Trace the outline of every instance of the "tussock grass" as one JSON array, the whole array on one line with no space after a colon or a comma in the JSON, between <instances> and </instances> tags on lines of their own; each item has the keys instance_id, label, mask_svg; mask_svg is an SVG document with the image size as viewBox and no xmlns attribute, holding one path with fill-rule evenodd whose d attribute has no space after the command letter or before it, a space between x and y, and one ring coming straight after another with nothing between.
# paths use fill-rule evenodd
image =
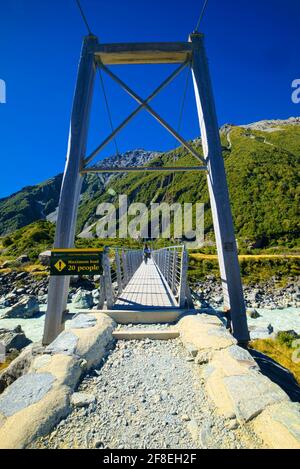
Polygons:
<instances>
[{"instance_id":1,"label":"tussock grass","mask_svg":"<svg viewBox=\"0 0 300 469\"><path fill-rule=\"evenodd\" d=\"M300 363L296 363L293 359L293 355L297 349L292 348L288 343L285 343L277 338L275 339L262 339L253 341L250 343L250 347L268 356L290 371L294 376L298 383L300 384ZM300 358L300 353L298 353L298 358Z\"/></svg>"},{"instance_id":2,"label":"tussock grass","mask_svg":"<svg viewBox=\"0 0 300 469\"><path fill-rule=\"evenodd\" d=\"M0 372L7 368L10 364L19 354L19 352L18 351L14 351L11 353L7 354L6 359L4 363L0 363Z\"/></svg>"}]
</instances>

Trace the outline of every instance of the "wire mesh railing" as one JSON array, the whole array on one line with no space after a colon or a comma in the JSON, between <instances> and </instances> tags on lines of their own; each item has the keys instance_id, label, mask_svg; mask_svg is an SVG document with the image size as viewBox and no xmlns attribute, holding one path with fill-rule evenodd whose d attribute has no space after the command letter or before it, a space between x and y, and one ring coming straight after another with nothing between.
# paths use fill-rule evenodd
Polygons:
<instances>
[{"instance_id":1,"label":"wire mesh railing","mask_svg":"<svg viewBox=\"0 0 300 469\"><path fill-rule=\"evenodd\" d=\"M118 298L133 276L143 261L143 250L137 250L113 249L105 248L103 255L103 274L100 280L100 292L99 309L103 309L105 302L108 309L113 308Z\"/></svg>"},{"instance_id":2,"label":"wire mesh railing","mask_svg":"<svg viewBox=\"0 0 300 469\"><path fill-rule=\"evenodd\" d=\"M156 251L153 251L152 256L155 263L161 274L170 288L177 302L179 307L183 308L186 304L188 284L187 283L188 257L187 251L184 245L164 248Z\"/></svg>"},{"instance_id":3,"label":"wire mesh railing","mask_svg":"<svg viewBox=\"0 0 300 469\"><path fill-rule=\"evenodd\" d=\"M144 256L143 250L139 250L113 249L105 248L103 254L103 274L100 279L100 288L99 309L103 309L104 305L109 309L113 308L118 298L126 287L142 263ZM155 265L172 293L175 300L179 308L193 307L191 296L187 280L188 262L188 255L185 246L179 246L163 248L158 250L152 251L151 255Z\"/></svg>"}]
</instances>

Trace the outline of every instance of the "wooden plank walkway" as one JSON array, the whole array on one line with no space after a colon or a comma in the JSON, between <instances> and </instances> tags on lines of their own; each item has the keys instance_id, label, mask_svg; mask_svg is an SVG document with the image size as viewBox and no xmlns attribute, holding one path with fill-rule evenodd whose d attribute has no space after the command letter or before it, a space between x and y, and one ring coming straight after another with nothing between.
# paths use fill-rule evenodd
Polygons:
<instances>
[{"instance_id":1,"label":"wooden plank walkway","mask_svg":"<svg viewBox=\"0 0 300 469\"><path fill-rule=\"evenodd\" d=\"M178 306L173 294L165 280L154 263L152 259L150 259L147 264L143 262L134 275L116 302L114 309L121 310L119 309L140 310L155 308L177 308Z\"/></svg>"}]
</instances>

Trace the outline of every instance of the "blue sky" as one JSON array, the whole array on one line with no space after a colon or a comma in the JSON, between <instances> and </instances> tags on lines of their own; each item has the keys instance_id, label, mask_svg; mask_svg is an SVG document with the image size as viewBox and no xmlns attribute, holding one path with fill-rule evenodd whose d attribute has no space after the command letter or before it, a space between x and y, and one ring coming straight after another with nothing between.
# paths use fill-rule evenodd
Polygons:
<instances>
[{"instance_id":1,"label":"blue sky","mask_svg":"<svg viewBox=\"0 0 300 469\"><path fill-rule=\"evenodd\" d=\"M28 185L33 185L63 171L67 144L70 113L82 38L86 32L74 0L0 0L0 78L7 83L7 104L0 104L0 136L1 174L0 197L4 197ZM300 106L291 102L291 81L300 77L299 34L300 0L209 0L201 29L206 35L206 45L209 58L220 125L227 123L242 124L262 119L283 118L300 115ZM92 29L102 42L185 41L196 25L202 1L184 0L81 0ZM149 116L143 113L118 136L118 145L121 151L137 148L165 150L178 146L176 141ZM172 66L153 66L114 67L115 72L144 97L172 71ZM154 108L175 127L177 127L186 74L184 73L152 103ZM99 81L97 79L93 106L88 149L93 149L110 131ZM137 105L107 77L105 83L115 126ZM192 84L190 79L181 131L187 139L199 136ZM102 152L101 157L115 153L111 144Z\"/></svg>"}]
</instances>

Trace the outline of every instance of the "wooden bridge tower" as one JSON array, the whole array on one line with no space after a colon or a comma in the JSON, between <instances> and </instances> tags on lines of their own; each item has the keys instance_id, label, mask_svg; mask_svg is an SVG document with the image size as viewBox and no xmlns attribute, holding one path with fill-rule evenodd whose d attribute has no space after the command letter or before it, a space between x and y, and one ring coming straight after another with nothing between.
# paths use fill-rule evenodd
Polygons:
<instances>
[{"instance_id":1,"label":"wooden bridge tower","mask_svg":"<svg viewBox=\"0 0 300 469\"><path fill-rule=\"evenodd\" d=\"M145 109L179 141L201 164L192 167L136 168L126 168L126 172L137 171L166 171L171 172L206 171L223 289L225 305L231 313L234 335L240 344L248 342L249 337L237 250L218 126L208 64L205 51L203 33L191 33L188 42L168 43L100 44L94 35L85 36L80 60L71 118L68 151L61 190L54 248L68 248L73 247L78 206L84 174L92 172L124 172L124 168L110 168L100 169L87 166L93 159L136 114ZM174 129L154 111L149 102L187 66L191 66L200 125L204 158ZM140 105L87 157L86 148L94 81L98 66L121 86ZM140 97L107 67L116 64L162 64L160 63L179 64L178 68L145 100ZM66 309L69 284L69 277L54 276L50 278L47 310L43 343L49 345L63 329L63 314Z\"/></svg>"}]
</instances>

